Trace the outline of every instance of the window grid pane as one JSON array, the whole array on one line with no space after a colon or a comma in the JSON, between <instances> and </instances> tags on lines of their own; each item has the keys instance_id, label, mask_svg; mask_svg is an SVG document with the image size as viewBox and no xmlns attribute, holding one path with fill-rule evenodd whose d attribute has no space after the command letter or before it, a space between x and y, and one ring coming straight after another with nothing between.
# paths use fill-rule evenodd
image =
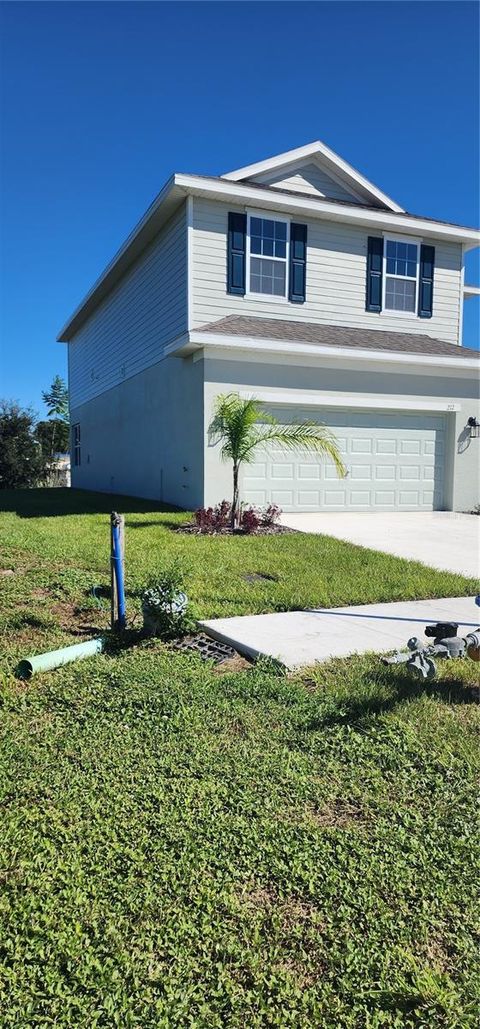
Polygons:
<instances>
[{"instance_id":1,"label":"window grid pane","mask_svg":"<svg viewBox=\"0 0 480 1029\"><path fill-rule=\"evenodd\" d=\"M416 283L412 280L387 277L386 281L385 302L386 309L410 312L415 312Z\"/></svg>"},{"instance_id":2,"label":"window grid pane","mask_svg":"<svg viewBox=\"0 0 480 1029\"><path fill-rule=\"evenodd\" d=\"M275 262L267 259L251 258L251 265L250 287L252 291L265 294L281 296L285 295L285 263L281 262Z\"/></svg>"},{"instance_id":3,"label":"window grid pane","mask_svg":"<svg viewBox=\"0 0 480 1029\"><path fill-rule=\"evenodd\" d=\"M259 293L277 296L285 296L286 280L287 234L287 223L266 218L250 217L250 291Z\"/></svg>"},{"instance_id":4,"label":"window grid pane","mask_svg":"<svg viewBox=\"0 0 480 1029\"><path fill-rule=\"evenodd\" d=\"M416 244L411 244L403 243L399 241L387 240L386 251L386 270L387 274L399 276L404 276L416 279L418 249Z\"/></svg>"}]
</instances>

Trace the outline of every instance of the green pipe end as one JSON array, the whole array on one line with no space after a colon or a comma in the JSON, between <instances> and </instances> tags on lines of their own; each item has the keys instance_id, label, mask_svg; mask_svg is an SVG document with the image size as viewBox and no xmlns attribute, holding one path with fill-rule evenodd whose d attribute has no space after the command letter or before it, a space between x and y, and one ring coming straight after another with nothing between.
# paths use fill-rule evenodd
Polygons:
<instances>
[{"instance_id":1,"label":"green pipe end","mask_svg":"<svg viewBox=\"0 0 480 1029\"><path fill-rule=\"evenodd\" d=\"M16 671L18 677L25 680L30 679L33 673L33 667L31 661L28 659L24 659L19 662Z\"/></svg>"}]
</instances>

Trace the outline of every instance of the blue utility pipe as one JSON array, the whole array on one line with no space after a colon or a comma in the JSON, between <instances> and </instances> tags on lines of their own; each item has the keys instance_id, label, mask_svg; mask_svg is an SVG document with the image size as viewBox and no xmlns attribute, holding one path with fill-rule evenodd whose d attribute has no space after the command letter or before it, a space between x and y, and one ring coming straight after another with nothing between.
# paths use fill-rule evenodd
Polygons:
<instances>
[{"instance_id":1,"label":"blue utility pipe","mask_svg":"<svg viewBox=\"0 0 480 1029\"><path fill-rule=\"evenodd\" d=\"M117 589L118 607L118 627L121 629L125 628L126 620L125 592L124 587L124 579L120 543L120 538L119 525L113 522L113 555L114 571Z\"/></svg>"}]
</instances>

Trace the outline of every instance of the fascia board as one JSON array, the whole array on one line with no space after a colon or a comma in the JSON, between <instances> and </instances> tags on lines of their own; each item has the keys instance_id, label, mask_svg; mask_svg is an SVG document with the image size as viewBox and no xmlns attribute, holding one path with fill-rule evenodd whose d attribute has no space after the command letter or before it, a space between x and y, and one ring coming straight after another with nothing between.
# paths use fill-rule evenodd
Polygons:
<instances>
[{"instance_id":1,"label":"fascia board","mask_svg":"<svg viewBox=\"0 0 480 1029\"><path fill-rule=\"evenodd\" d=\"M192 331L188 337L188 344L198 347L229 348L228 350L241 350L254 353L276 353L280 355L317 357L320 361L325 359L377 363L429 369L434 372L437 368L471 372L480 370L480 361L475 358L460 358L374 350L363 348L355 348L316 345L298 341L283 341L272 339L260 339L220 333Z\"/></svg>"},{"instance_id":2,"label":"fascia board","mask_svg":"<svg viewBox=\"0 0 480 1029\"><path fill-rule=\"evenodd\" d=\"M273 190L271 195L263 189L256 189L255 186L218 180L207 180L197 176L179 174L175 176L175 184L186 191L190 191L199 196L208 196L235 201L239 204L253 202L264 208L290 211L309 217L323 217L336 221L375 226L377 230L381 229L412 232L438 239L444 239L464 243L467 249L480 245L480 230L410 217L408 214L390 215L388 211L374 210L337 205L322 199L305 199L299 194L298 198L281 194L279 190Z\"/></svg>"},{"instance_id":3,"label":"fascia board","mask_svg":"<svg viewBox=\"0 0 480 1029\"><path fill-rule=\"evenodd\" d=\"M300 160L311 157L323 158L348 180L361 188L380 202L385 204L393 211L402 212L404 209L338 155L321 141L316 141L301 147L294 149L223 175L222 178L234 181L240 181L245 178L282 168Z\"/></svg>"}]
</instances>

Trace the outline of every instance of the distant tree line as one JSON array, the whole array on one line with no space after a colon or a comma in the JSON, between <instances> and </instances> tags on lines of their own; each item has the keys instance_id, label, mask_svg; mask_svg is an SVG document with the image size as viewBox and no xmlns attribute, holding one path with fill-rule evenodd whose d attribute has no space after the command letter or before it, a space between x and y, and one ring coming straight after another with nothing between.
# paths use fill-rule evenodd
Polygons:
<instances>
[{"instance_id":1,"label":"distant tree line","mask_svg":"<svg viewBox=\"0 0 480 1029\"><path fill-rule=\"evenodd\" d=\"M31 407L23 408L15 400L0 400L0 489L33 487L48 482L55 460L56 454L69 452L70 446L68 390L63 379L57 374L48 390L42 392L42 398L47 408L47 419L39 420Z\"/></svg>"}]
</instances>

